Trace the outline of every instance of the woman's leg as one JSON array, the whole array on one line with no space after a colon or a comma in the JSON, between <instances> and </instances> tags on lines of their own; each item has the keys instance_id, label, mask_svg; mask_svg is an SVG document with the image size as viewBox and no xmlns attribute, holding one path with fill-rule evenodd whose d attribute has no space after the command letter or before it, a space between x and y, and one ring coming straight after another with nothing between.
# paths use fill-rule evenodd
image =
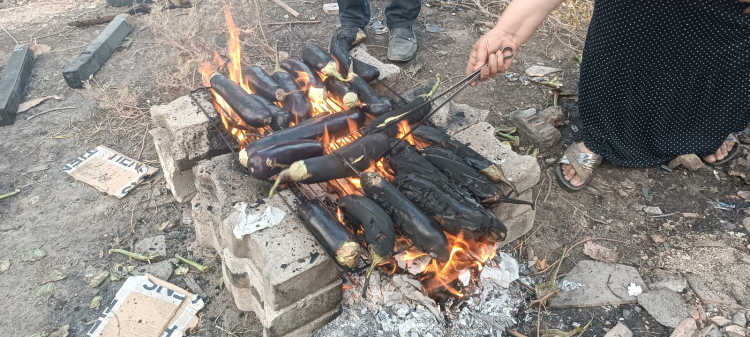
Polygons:
<instances>
[{"instance_id":1,"label":"woman's leg","mask_svg":"<svg viewBox=\"0 0 750 337\"><path fill-rule=\"evenodd\" d=\"M725 141L722 145L714 154L707 156L703 158L707 163L713 163L722 160L726 157L736 144L732 141Z\"/></svg>"}]
</instances>

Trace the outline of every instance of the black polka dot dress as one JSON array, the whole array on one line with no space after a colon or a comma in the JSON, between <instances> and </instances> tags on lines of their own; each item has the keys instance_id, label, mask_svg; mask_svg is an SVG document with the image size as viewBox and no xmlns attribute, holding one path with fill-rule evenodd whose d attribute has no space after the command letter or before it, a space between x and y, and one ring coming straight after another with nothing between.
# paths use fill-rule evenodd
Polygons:
<instances>
[{"instance_id":1,"label":"black polka dot dress","mask_svg":"<svg viewBox=\"0 0 750 337\"><path fill-rule=\"evenodd\" d=\"M584 52L580 81L579 103L584 144L591 150L617 165L636 167L660 164L682 154L693 153L703 156L715 153L730 133L742 131L750 122L750 15L741 13L748 6L733 0L596 0Z\"/></svg>"}]
</instances>

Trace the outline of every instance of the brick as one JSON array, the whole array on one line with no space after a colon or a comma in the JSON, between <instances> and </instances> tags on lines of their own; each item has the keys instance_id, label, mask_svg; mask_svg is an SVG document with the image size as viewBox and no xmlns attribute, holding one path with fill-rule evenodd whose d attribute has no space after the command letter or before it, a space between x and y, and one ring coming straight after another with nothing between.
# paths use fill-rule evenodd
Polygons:
<instances>
[{"instance_id":1,"label":"brick","mask_svg":"<svg viewBox=\"0 0 750 337\"><path fill-rule=\"evenodd\" d=\"M303 327L309 323L324 317L331 317L330 312L339 310L342 296L342 280L338 277L329 283L321 284L312 281L304 285L309 294L283 307L275 308L266 301L261 289L258 285L258 279L251 272L237 273L231 268L242 268L235 265L248 266L247 259L233 258L227 249L222 254L223 274L226 287L233 295L235 303L240 310L254 312L264 327L263 335L268 337L291 335L290 333Z\"/></svg>"},{"instance_id":2,"label":"brick","mask_svg":"<svg viewBox=\"0 0 750 337\"><path fill-rule=\"evenodd\" d=\"M160 164L162 168L167 186L171 191L174 198L180 203L187 202L194 196L196 189L192 170L180 170L176 165L173 155L173 144L171 136L167 129L160 127L149 130L152 136L159 160Z\"/></svg>"},{"instance_id":3,"label":"brick","mask_svg":"<svg viewBox=\"0 0 750 337\"><path fill-rule=\"evenodd\" d=\"M68 85L72 88L83 88L83 82L88 80L101 67L132 30L132 17L127 14L121 14L116 16L84 50L75 60L63 69L63 76Z\"/></svg>"},{"instance_id":4,"label":"brick","mask_svg":"<svg viewBox=\"0 0 750 337\"><path fill-rule=\"evenodd\" d=\"M34 59L28 45L20 45L15 47L0 79L0 125L10 125L14 123L19 106L21 103L29 77L34 63Z\"/></svg>"},{"instance_id":5,"label":"brick","mask_svg":"<svg viewBox=\"0 0 750 337\"><path fill-rule=\"evenodd\" d=\"M509 244L521 237L530 231L533 227L534 222L535 218L536 210L530 209L522 214L513 218L503 221L504 224L507 228L507 233L505 241L501 242L501 247Z\"/></svg>"},{"instance_id":6,"label":"brick","mask_svg":"<svg viewBox=\"0 0 750 337\"><path fill-rule=\"evenodd\" d=\"M323 11L327 14L338 14L339 12L339 8L338 3L325 3L327 4L323 4Z\"/></svg>"},{"instance_id":7,"label":"brick","mask_svg":"<svg viewBox=\"0 0 750 337\"><path fill-rule=\"evenodd\" d=\"M386 64L380 61L378 58L374 57L368 53L366 46L360 44L350 51L351 56L363 62L371 65L379 69L380 73L379 80L383 80L392 77L392 75L397 74L402 70L399 67L393 64Z\"/></svg>"},{"instance_id":8,"label":"brick","mask_svg":"<svg viewBox=\"0 0 750 337\"><path fill-rule=\"evenodd\" d=\"M541 171L535 157L523 155L519 155L501 144L502 142L494 136L494 127L490 124L486 122L480 122L452 136L462 142L466 143L477 152L496 164L501 166L505 174L507 179L515 184L520 193L527 190L539 182Z\"/></svg>"},{"instance_id":9,"label":"brick","mask_svg":"<svg viewBox=\"0 0 750 337\"><path fill-rule=\"evenodd\" d=\"M211 121L188 96L182 96L167 104L152 106L150 110L152 119L157 126L166 128L171 138L172 160L177 170L183 171L192 169L199 161L231 152L214 127L210 125ZM215 113L215 108L203 106L206 110Z\"/></svg>"},{"instance_id":10,"label":"brick","mask_svg":"<svg viewBox=\"0 0 750 337\"><path fill-rule=\"evenodd\" d=\"M544 148L550 148L560 143L561 139L561 133L544 119L539 116L534 108L529 108L531 109L515 111L509 114L507 118L508 124L517 127L517 134L523 139L529 140L535 145Z\"/></svg>"}]
</instances>

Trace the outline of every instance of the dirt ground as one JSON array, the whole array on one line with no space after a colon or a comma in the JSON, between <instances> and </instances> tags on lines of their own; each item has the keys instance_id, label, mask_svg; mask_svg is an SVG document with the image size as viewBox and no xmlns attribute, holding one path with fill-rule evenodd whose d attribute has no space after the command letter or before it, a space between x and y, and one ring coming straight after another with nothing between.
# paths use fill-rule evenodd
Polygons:
<instances>
[{"instance_id":1,"label":"dirt ground","mask_svg":"<svg viewBox=\"0 0 750 337\"><path fill-rule=\"evenodd\" d=\"M196 67L216 50L226 57L227 36L220 1L202 1L194 8L154 12L136 17L130 48L115 52L84 90L67 87L60 70L74 59L105 25L74 29L66 24L71 21L124 11L107 6L103 1L53 0L24 1L0 0L0 71L7 62L15 42L50 46L52 50L37 57L25 99L54 95L60 96L19 115L14 125L0 127L0 195L19 187L21 194L0 201L0 260L10 258L10 270L0 273L0 301L7 310L0 310L0 336L27 336L41 331L52 332L67 324L71 336L85 335L103 308L90 309L91 300L98 295L108 304L124 281L108 281L94 289L85 281L99 270L107 270L116 263L143 265L108 253L113 247L131 250L138 240L158 235L157 226L168 220L178 225L165 233L168 257L177 253L215 268L207 274L190 273L208 302L202 313L201 336L260 336L259 324L253 313L238 312L221 283L220 262L213 252L198 250L188 205L175 203L158 174L120 200L79 182L60 170L66 163L100 144L158 167L158 160L149 133L149 106L167 103L199 85ZM544 159L558 157L562 146L539 154L543 178L533 191L538 207L536 225L522 246L506 245L524 263L530 246L534 256L557 260L563 247L593 237L615 239L597 243L618 250L622 263L638 267L646 282L658 270L696 273L715 291L735 306L750 307L750 247L742 220L750 216L748 203L735 195L750 188L724 168L669 172L661 168L625 169L604 164L595 181L602 195L567 194L553 181L552 168ZM400 65L406 72L387 82L401 93L441 73L447 87L463 78L467 53L487 22L495 21L482 10L498 13L503 2L493 2L481 9L473 2L423 1L423 9L415 28L420 47L414 60ZM243 65L259 64L270 70L271 45L278 41L280 49L298 58L303 42L313 41L325 47L339 20L322 12L323 1L291 0L285 1L301 13L300 20L321 22L310 24L283 24L294 19L272 2L255 0L231 3L244 47ZM572 1L554 15L522 49L510 71L520 75L533 64L564 68L563 90L575 94L586 19L590 16L591 1ZM526 85L500 76L460 95L456 101L492 111L487 120L498 125L506 114L518 108L551 106L552 94L535 84ZM595 323L583 336L600 336L621 319L638 335L667 336L671 330L659 325L643 310L624 306L550 311L541 315L541 328L571 329L575 323L585 324L593 313ZM370 35L365 42L371 54L385 60L387 35ZM67 276L54 284L52 296L36 296L41 282L55 269ZM536 327L536 313L520 315L518 330L530 336ZM567 273L584 256L579 246L562 265L561 274ZM43 249L47 256L35 262L24 262L22 256L35 247ZM654 217L634 208L638 205L658 206L669 216ZM577 111L574 101L562 101L570 120L575 123ZM374 19L382 20L383 0L372 1ZM565 141L574 140L577 134L566 126L563 131ZM169 281L188 289L183 276L172 276ZM689 303L697 303L694 294L688 289L682 294ZM650 236L661 235L667 242L657 245ZM716 208L719 201L733 205L727 210ZM440 33L427 32L427 25L440 27Z\"/></svg>"}]
</instances>

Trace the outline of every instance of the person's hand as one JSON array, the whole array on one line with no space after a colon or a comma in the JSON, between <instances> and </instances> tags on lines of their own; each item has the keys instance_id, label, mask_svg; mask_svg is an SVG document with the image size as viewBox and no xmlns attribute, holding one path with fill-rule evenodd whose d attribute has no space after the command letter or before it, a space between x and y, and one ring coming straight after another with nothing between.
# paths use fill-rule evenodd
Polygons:
<instances>
[{"instance_id":1,"label":"person's hand","mask_svg":"<svg viewBox=\"0 0 750 337\"><path fill-rule=\"evenodd\" d=\"M738 2L743 3L749 4L748 5L748 6L743 12L743 13L748 14L750 14L750 0L738 0Z\"/></svg>"},{"instance_id":2,"label":"person's hand","mask_svg":"<svg viewBox=\"0 0 750 337\"><path fill-rule=\"evenodd\" d=\"M482 68L480 75L479 80L483 81L507 70L510 66L518 50L520 45L515 37L497 28L494 28L478 39L471 51L466 69L466 75L468 76L478 69ZM507 46L513 47L513 56L509 59L505 59L501 49ZM510 51L505 50L506 55L511 55ZM470 86L474 86L478 83L474 82ZM486 63L489 67L484 67ZM750 0L740 0L743 1L750 1Z\"/></svg>"}]
</instances>

